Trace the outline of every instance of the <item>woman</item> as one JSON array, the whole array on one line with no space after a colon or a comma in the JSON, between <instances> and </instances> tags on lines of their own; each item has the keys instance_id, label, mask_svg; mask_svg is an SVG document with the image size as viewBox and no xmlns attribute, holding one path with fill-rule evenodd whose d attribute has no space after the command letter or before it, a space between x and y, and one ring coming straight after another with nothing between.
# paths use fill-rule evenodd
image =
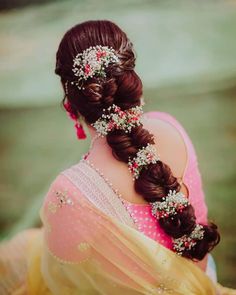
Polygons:
<instances>
[{"instance_id":1,"label":"woman","mask_svg":"<svg viewBox=\"0 0 236 295\"><path fill-rule=\"evenodd\" d=\"M86 124L91 136L90 149L80 162L61 173L52 184L46 197L40 213L43 224L43 229L33 229L20 234L11 241L2 245L0 269L2 273L1 294L133 294L234 294L233 290L226 289L216 284L209 262L209 253L220 240L217 226L207 221L207 213L195 151L188 136L181 125L170 114L159 112L143 113L142 84L134 69L135 57L132 44L122 30L111 21L88 21L75 26L65 34L58 48L55 73L60 76L65 95L63 103L68 114L75 122L78 138L86 138L80 121Z\"/></svg>"}]
</instances>

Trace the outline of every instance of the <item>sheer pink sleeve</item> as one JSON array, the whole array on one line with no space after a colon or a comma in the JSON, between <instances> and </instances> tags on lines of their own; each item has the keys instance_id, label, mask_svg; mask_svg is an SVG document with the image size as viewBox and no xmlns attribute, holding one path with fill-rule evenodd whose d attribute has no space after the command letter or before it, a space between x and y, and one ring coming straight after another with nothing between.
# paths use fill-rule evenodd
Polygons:
<instances>
[{"instance_id":1,"label":"sheer pink sleeve","mask_svg":"<svg viewBox=\"0 0 236 295\"><path fill-rule=\"evenodd\" d=\"M46 244L49 251L53 256L62 261L67 262L77 262L85 260L89 257L90 251L89 252L88 230L86 226L86 215L83 209L83 202L78 189L61 173L52 184L47 194L40 214L44 227L44 235Z\"/></svg>"}]
</instances>

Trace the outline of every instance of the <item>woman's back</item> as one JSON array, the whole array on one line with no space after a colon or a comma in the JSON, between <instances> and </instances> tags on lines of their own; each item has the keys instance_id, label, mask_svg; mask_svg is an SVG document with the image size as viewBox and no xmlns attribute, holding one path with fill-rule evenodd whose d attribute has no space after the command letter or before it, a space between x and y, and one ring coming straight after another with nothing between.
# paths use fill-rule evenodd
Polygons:
<instances>
[{"instance_id":1,"label":"woman's back","mask_svg":"<svg viewBox=\"0 0 236 295\"><path fill-rule=\"evenodd\" d=\"M181 183L181 190L189 199L195 210L197 221L203 223L207 223L207 208L205 203L200 174L198 169L196 153L190 139L182 126L174 117L167 113L161 112L150 112L143 115L143 122L144 128L154 135L156 148L161 159L171 167L174 175ZM133 180L126 165L113 157L111 150L103 139L99 142L95 139L89 153L86 157L87 163L105 180L102 184L100 177L98 181L100 185L108 186L112 187L116 194L123 202L123 204L135 223L138 230L147 236L155 240L164 246L170 249L172 248L172 242L170 236L165 233L151 213L151 207L149 203L144 200L142 196L135 191L133 184Z\"/></svg>"},{"instance_id":2,"label":"woman's back","mask_svg":"<svg viewBox=\"0 0 236 295\"><path fill-rule=\"evenodd\" d=\"M157 116L153 119L148 114L144 115L143 123L145 129L149 130L154 135L156 147L161 160L169 165L177 178L182 178L187 162L187 157L188 157L185 143L175 126L169 124L158 116L159 112L154 112ZM96 140L87 158L93 163L96 168L100 169L104 176L108 178L121 194L125 200L134 203L147 204L143 197L135 191L132 176L127 168L126 164L116 159L112 154L111 148L106 144L106 139L103 138ZM183 190L186 194L186 190L183 186Z\"/></svg>"},{"instance_id":3,"label":"woman's back","mask_svg":"<svg viewBox=\"0 0 236 295\"><path fill-rule=\"evenodd\" d=\"M201 176L198 169L196 153L189 137L181 125L174 117L167 113L161 112L148 112L143 117L144 128L154 135L157 151L162 161L168 164L172 171L174 176L181 182L181 191L190 199L191 203L197 204L199 208L195 208L198 213L198 218L206 222L207 213L204 201L204 194L202 190ZM113 156L110 148L104 139L102 139L92 147L87 158L104 176L118 191L122 197L124 199L130 203L139 204L148 204L141 195L136 192L133 184L133 180L125 163L116 160Z\"/></svg>"}]
</instances>

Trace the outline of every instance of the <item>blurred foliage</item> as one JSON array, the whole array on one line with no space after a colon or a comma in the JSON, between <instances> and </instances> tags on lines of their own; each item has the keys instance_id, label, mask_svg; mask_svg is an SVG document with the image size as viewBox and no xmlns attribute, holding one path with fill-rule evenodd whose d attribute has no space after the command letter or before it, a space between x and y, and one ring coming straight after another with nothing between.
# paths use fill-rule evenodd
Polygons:
<instances>
[{"instance_id":1,"label":"blurred foliage","mask_svg":"<svg viewBox=\"0 0 236 295\"><path fill-rule=\"evenodd\" d=\"M148 110L153 109L169 112L183 124L190 136L196 149L207 202L209 206L209 217L219 225L222 235L222 241L213 254L216 260L220 282L230 286L236 286L234 279L236 256L235 252L236 242L235 238L236 174L235 168L236 160L235 154L236 146L236 37L236 1L146 1L136 0L104 1L81 1L70 0L29 7L24 9L2 12L0 16L0 80L1 84L0 101L0 149L1 175L0 219L1 237L11 235L25 227L33 226L39 223L38 211L44 195L52 181L60 171L79 161L81 154L85 152L88 146L88 141L77 141L72 122L67 119L60 105L62 97L59 80L54 74L55 51L64 32L73 24L89 19L109 19L115 21L127 32L134 44L137 52L137 70L144 81L144 94Z\"/></svg>"}]
</instances>

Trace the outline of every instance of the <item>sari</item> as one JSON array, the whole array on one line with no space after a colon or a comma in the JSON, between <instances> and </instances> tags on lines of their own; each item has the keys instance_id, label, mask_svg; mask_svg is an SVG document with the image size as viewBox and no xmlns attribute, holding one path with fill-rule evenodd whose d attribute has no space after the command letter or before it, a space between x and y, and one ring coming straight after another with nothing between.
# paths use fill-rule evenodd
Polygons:
<instances>
[{"instance_id":1,"label":"sari","mask_svg":"<svg viewBox=\"0 0 236 295\"><path fill-rule=\"evenodd\" d=\"M122 294L133 295L176 294L191 295L236 294L235 291L216 285L194 262L180 256L138 231L136 226L121 200L112 188L106 184L98 172L84 161L80 162L61 173L51 185L43 203L40 213L43 227L39 229L30 229L19 234L10 241L0 245L0 294L8 294L21 295L25 294L46 295L108 294L118 295Z\"/></svg>"}]
</instances>

